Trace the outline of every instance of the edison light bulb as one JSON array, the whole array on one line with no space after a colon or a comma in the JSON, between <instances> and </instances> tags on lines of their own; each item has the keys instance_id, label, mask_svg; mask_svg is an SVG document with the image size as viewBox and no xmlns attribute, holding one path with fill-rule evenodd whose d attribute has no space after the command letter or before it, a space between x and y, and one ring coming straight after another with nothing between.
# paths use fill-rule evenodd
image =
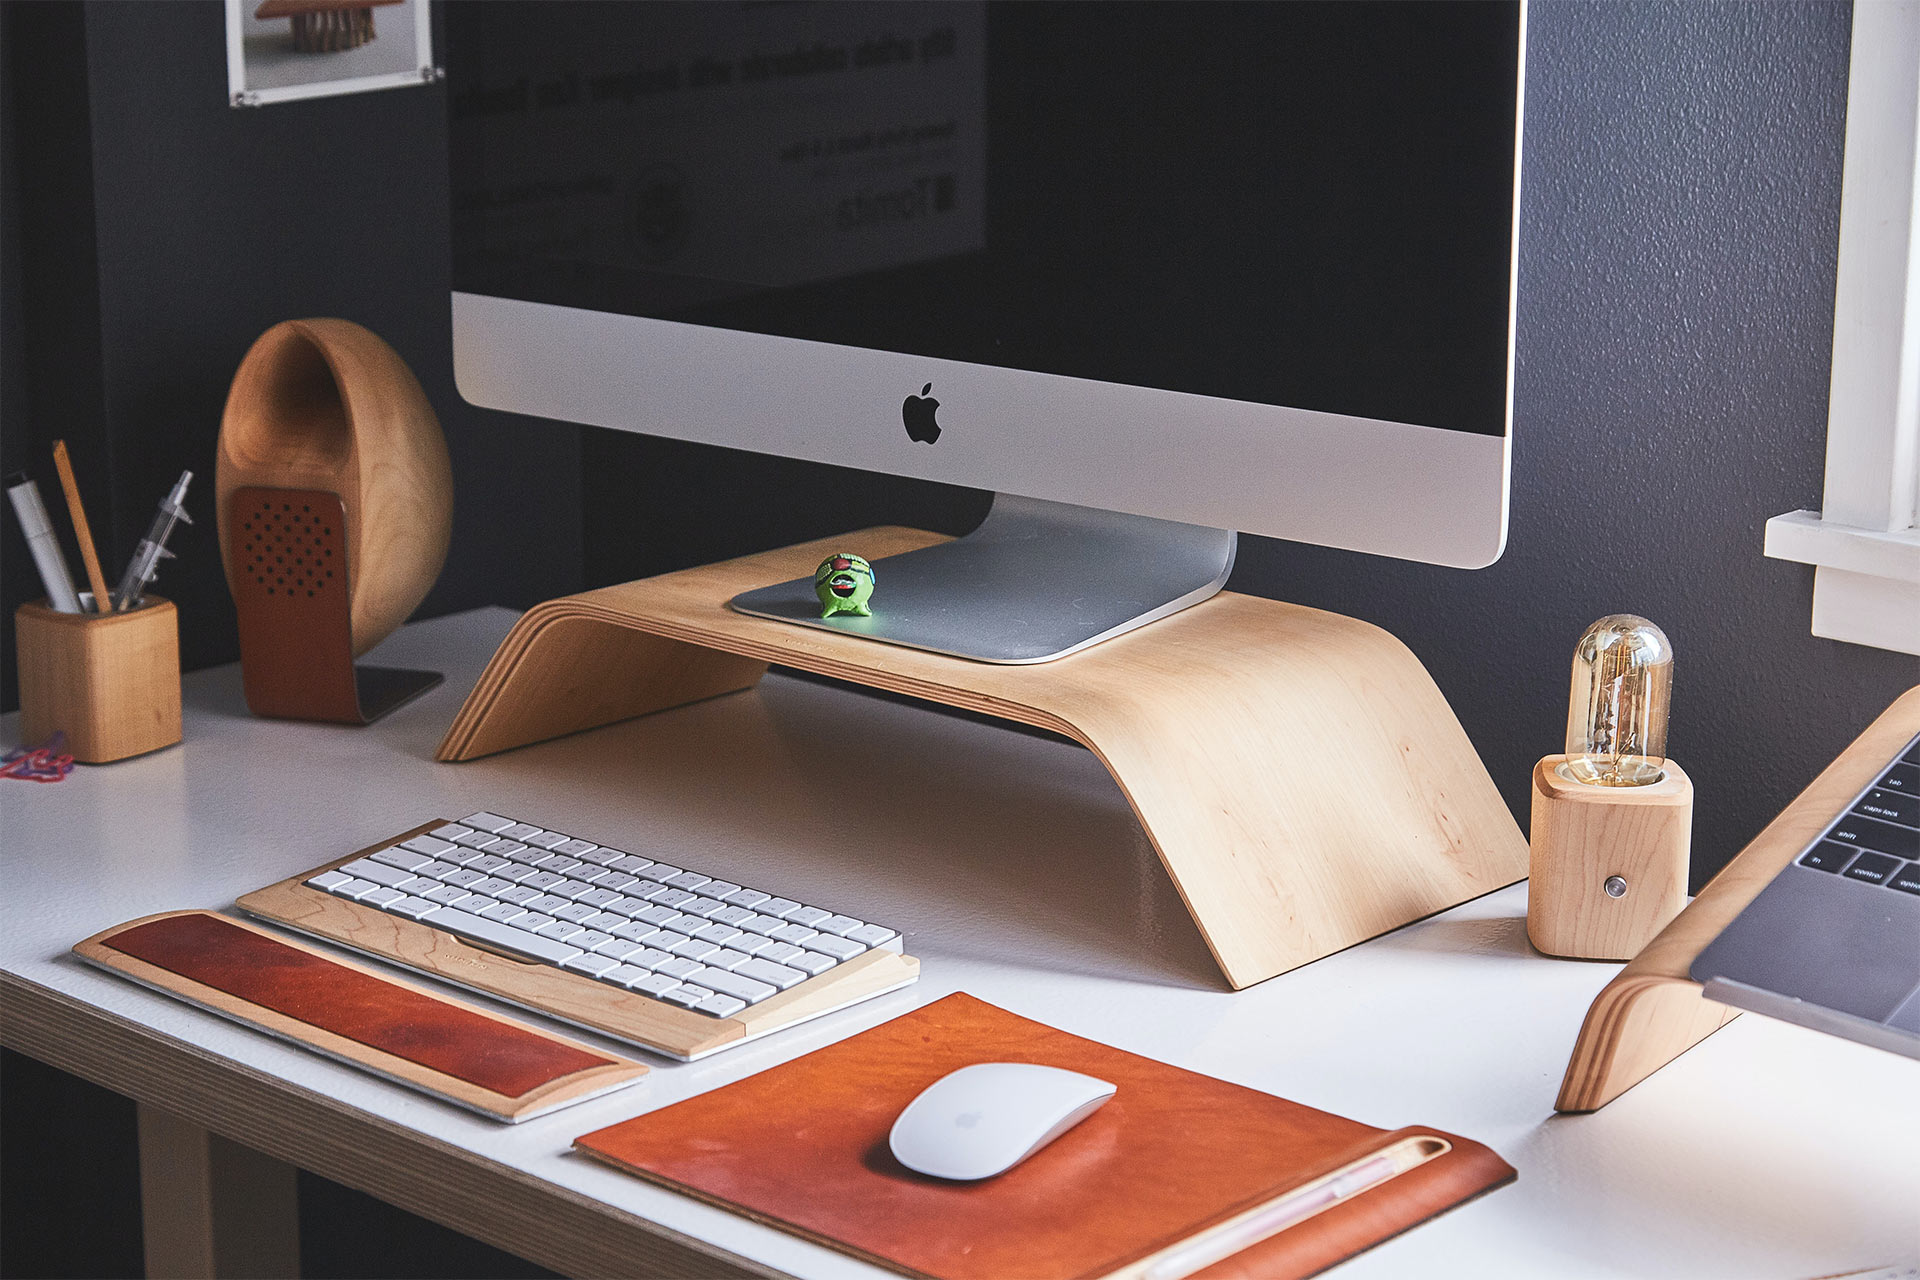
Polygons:
<instances>
[{"instance_id":1,"label":"edison light bulb","mask_svg":"<svg viewBox=\"0 0 1920 1280\"><path fill-rule=\"evenodd\" d=\"M1561 767L1567 776L1581 783L1609 786L1641 786L1659 781L1663 777L1672 675L1672 649L1665 634L1646 618L1626 614L1606 616L1590 626L1578 642L1573 662L1565 764Z\"/></svg>"}]
</instances>

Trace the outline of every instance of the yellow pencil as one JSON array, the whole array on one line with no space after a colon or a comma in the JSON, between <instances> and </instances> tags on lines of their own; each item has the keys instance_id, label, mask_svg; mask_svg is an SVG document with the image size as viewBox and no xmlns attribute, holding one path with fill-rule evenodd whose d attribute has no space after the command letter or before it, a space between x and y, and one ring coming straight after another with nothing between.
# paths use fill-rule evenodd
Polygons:
<instances>
[{"instance_id":1,"label":"yellow pencil","mask_svg":"<svg viewBox=\"0 0 1920 1280\"><path fill-rule=\"evenodd\" d=\"M110 598L64 441L55 439L52 448L54 460L68 504L70 515L94 597L94 612L106 612L110 607Z\"/></svg>"}]
</instances>

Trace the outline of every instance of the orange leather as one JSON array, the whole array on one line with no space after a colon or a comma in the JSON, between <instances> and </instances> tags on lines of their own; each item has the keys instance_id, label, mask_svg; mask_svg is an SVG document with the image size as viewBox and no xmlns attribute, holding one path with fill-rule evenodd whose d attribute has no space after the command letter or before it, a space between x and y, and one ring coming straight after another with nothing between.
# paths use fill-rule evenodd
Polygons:
<instances>
[{"instance_id":1,"label":"orange leather","mask_svg":"<svg viewBox=\"0 0 1920 1280\"><path fill-rule=\"evenodd\" d=\"M257 1005L510 1098L518 1098L536 1088L576 1072L617 1062L482 1016L473 1011L279 941L211 914L186 914L138 923L98 941L104 946Z\"/></svg>"},{"instance_id":2,"label":"orange leather","mask_svg":"<svg viewBox=\"0 0 1920 1280\"><path fill-rule=\"evenodd\" d=\"M1417 1131L1392 1133L1061 1032L958 993L860 1035L715 1091L578 1138L575 1146L632 1172L907 1273L949 1280L1060 1280L1102 1276ZM1117 1096L1081 1125L1006 1174L978 1183L951 1183L916 1175L893 1160L886 1138L896 1116L918 1092L961 1065L994 1061L1036 1062L1084 1072L1117 1084ZM1440 1133L1454 1150L1203 1273L1218 1280L1308 1275L1513 1177L1513 1169L1481 1145Z\"/></svg>"}]
</instances>

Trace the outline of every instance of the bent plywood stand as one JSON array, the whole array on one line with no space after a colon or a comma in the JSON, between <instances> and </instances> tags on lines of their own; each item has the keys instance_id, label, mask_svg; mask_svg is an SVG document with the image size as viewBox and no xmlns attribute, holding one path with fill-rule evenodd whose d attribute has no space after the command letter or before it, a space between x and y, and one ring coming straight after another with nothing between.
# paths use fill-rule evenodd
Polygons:
<instances>
[{"instance_id":1,"label":"bent plywood stand","mask_svg":"<svg viewBox=\"0 0 1920 1280\"><path fill-rule=\"evenodd\" d=\"M849 545L873 559L942 541L936 534L881 528L574 595L536 606L514 626L471 693L437 753L442 761L467 760L750 686L774 663L1051 730L1090 747L1119 783L1228 980L1240 988L1521 879L1527 874L1528 846L1439 690L1410 650L1383 630L1339 615L1228 592L1144 628L1051 663L1026 667L986 664L735 613L725 603L737 593L810 574L822 557Z\"/></svg>"}]
</instances>

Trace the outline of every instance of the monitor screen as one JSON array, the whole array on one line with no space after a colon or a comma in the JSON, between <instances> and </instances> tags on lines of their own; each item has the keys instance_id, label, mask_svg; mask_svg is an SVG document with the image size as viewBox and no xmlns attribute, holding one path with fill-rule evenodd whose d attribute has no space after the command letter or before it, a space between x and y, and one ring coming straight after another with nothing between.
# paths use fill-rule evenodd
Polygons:
<instances>
[{"instance_id":1,"label":"monitor screen","mask_svg":"<svg viewBox=\"0 0 1920 1280\"><path fill-rule=\"evenodd\" d=\"M751 402L780 423L747 431L683 393L671 412L542 401L534 412L1424 558L1418 534L1378 544L1303 510L1286 486L1320 486L1334 508L1382 448L1432 482L1442 475L1382 425L1481 439L1472 467L1499 473L1433 496L1435 508L1471 508L1484 562L1489 518L1504 533L1522 8L1504 3L757 3L465 3L447 8L457 299L523 304L487 314L564 326L573 376L608 377L573 326L581 316L646 321L617 331L647 348L718 334L706 398ZM899 405L925 385L975 447L900 438ZM1140 457L1143 431L1178 447L1183 441L1208 459L1129 479L1100 455ZM1246 465L1312 473L1260 490L1207 476ZM845 403L793 393L803 355L809 384L839 379ZM486 322L489 342L539 346ZM1064 394L1094 385L1084 407L1060 412ZM1231 420L1225 434L1203 425L1211 404ZM851 353L886 353L885 372ZM1233 405L1283 409L1249 418Z\"/></svg>"}]
</instances>

